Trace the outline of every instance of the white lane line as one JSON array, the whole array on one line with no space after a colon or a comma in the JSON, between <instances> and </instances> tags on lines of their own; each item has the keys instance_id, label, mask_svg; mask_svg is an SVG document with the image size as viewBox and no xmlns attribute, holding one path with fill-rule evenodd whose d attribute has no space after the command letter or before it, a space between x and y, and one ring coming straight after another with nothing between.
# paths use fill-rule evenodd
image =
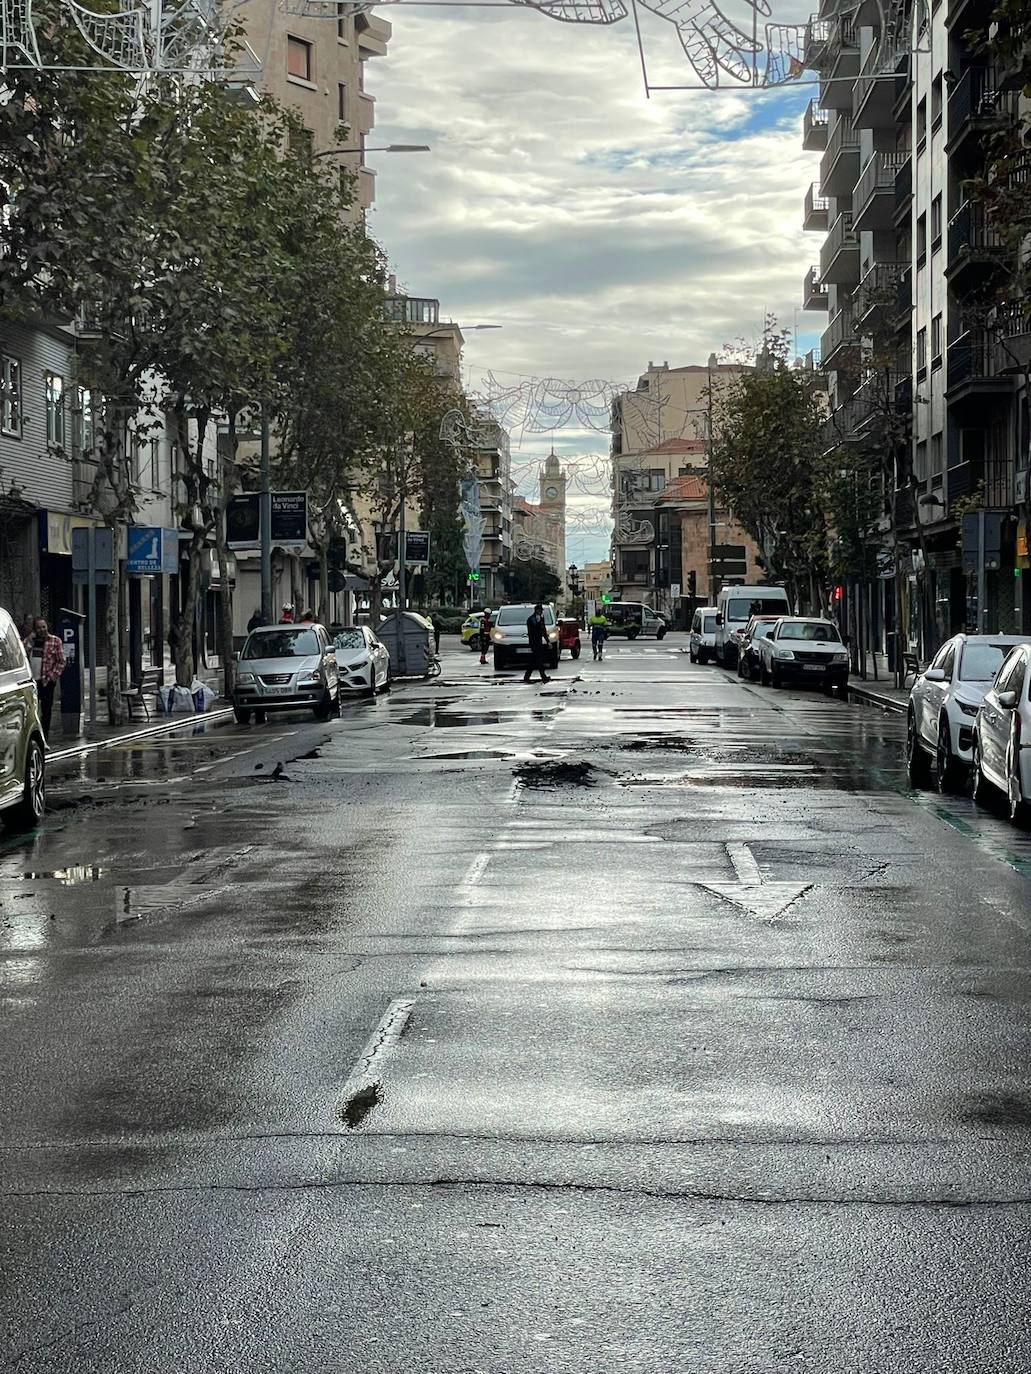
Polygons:
<instances>
[{"instance_id":1,"label":"white lane line","mask_svg":"<svg viewBox=\"0 0 1031 1374\"><path fill-rule=\"evenodd\" d=\"M471 863L459 885L459 890L471 888L478 884L490 862L491 856L490 852L482 852Z\"/></svg>"},{"instance_id":2,"label":"white lane line","mask_svg":"<svg viewBox=\"0 0 1031 1374\"><path fill-rule=\"evenodd\" d=\"M519 778L515 778L511 784L503 800L503 804L513 805L518 803L523 784Z\"/></svg>"},{"instance_id":3,"label":"white lane line","mask_svg":"<svg viewBox=\"0 0 1031 1374\"><path fill-rule=\"evenodd\" d=\"M408 1023L415 1005L415 998L397 998L392 1000L365 1045L346 1081L343 1097L345 1101L352 1095L353 1091L373 1080L380 1061L396 1046Z\"/></svg>"},{"instance_id":4,"label":"white lane line","mask_svg":"<svg viewBox=\"0 0 1031 1374\"><path fill-rule=\"evenodd\" d=\"M761 870L748 844L744 842L726 842L726 851L740 882L748 884L761 885L763 881Z\"/></svg>"}]
</instances>

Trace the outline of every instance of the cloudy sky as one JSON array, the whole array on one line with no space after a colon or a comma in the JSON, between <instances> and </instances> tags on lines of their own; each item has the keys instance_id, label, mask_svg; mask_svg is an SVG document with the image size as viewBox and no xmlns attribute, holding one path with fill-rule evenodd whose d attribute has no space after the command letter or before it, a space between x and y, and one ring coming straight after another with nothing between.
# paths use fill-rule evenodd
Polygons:
<instances>
[{"instance_id":1,"label":"cloudy sky","mask_svg":"<svg viewBox=\"0 0 1031 1374\"><path fill-rule=\"evenodd\" d=\"M501 330L467 333L466 383L481 387L488 370L504 386L517 386L523 376L633 383L650 360L699 364L737 338L755 339L767 310L798 332L800 350L810 347L822 321L798 310L802 279L819 244L800 229L804 188L817 174L817 158L801 150L801 114L813 88L769 92L665 92L645 98L632 19L607 27L562 24L516 6L482 9L399 5L379 11L395 25L388 56L369 64L367 87L378 103L373 142L428 143L432 154L370 157L379 172L372 228L409 293L440 298L442 314L463 324L500 323ZM598 457L608 451L607 434L565 428L554 435L555 450L571 461L576 476L568 554L578 561L607 556L607 482ZM693 79L672 26L660 17L641 11L650 81L666 85ZM552 442L551 434L513 434L515 476L527 483ZM751 26L748 0L727 0L725 11Z\"/></svg>"}]
</instances>

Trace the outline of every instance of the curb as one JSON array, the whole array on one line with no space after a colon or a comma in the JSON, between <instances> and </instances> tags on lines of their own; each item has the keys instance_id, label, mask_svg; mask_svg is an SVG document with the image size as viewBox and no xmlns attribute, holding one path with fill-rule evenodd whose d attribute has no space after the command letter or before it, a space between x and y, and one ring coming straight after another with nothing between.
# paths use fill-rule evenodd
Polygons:
<instances>
[{"instance_id":1,"label":"curb","mask_svg":"<svg viewBox=\"0 0 1031 1374\"><path fill-rule=\"evenodd\" d=\"M894 714L905 715L907 711L907 703L885 695L878 691L864 686L857 686L849 681L848 688L848 694L850 703L854 700L878 706Z\"/></svg>"},{"instance_id":2,"label":"curb","mask_svg":"<svg viewBox=\"0 0 1031 1374\"><path fill-rule=\"evenodd\" d=\"M48 764L102 750L139 739L171 732L175 730L194 726L199 723L220 720L233 715L232 708L220 708L211 711L164 721L160 723L103 740L87 741L61 749L47 752L46 759Z\"/></svg>"}]
</instances>

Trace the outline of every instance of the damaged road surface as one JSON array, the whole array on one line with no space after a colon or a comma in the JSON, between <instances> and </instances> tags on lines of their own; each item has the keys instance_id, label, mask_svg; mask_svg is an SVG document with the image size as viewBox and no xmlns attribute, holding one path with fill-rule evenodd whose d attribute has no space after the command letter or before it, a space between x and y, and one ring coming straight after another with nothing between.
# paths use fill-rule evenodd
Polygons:
<instances>
[{"instance_id":1,"label":"damaged road surface","mask_svg":"<svg viewBox=\"0 0 1031 1374\"><path fill-rule=\"evenodd\" d=\"M563 663L546 688L493 672L462 649L445 652L442 678L346 710L339 721L200 730L54 772L55 810L41 831L0 848L0 1216L0 1367L24 1374L515 1374L639 1374L866 1374L1021 1370L1031 1359L1027 1314L1031 1120L1031 840L993 807L906 787L901 719L806 692L760 690L716 668L691 665L675 634L660 644L613 645L604 662Z\"/></svg>"}]
</instances>

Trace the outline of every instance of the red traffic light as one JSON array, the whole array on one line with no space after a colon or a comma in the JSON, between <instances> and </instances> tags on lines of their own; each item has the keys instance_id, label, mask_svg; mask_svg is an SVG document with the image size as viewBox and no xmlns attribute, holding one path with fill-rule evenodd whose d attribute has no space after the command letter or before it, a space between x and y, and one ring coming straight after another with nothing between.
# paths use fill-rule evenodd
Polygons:
<instances>
[{"instance_id":1,"label":"red traffic light","mask_svg":"<svg viewBox=\"0 0 1031 1374\"><path fill-rule=\"evenodd\" d=\"M833 599L835 602L839 602L843 599L844 589L841 585L836 585L833 589Z\"/></svg>"}]
</instances>

